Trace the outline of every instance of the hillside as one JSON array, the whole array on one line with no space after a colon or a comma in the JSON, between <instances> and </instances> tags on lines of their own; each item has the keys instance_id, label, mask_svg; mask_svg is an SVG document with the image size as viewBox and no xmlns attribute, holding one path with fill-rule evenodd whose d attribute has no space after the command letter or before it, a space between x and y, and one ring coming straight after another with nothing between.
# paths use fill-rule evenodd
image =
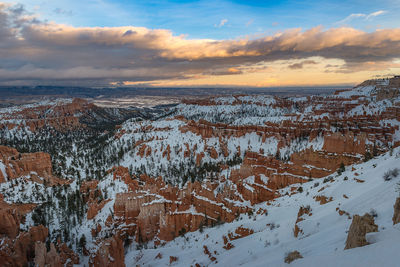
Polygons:
<instances>
[{"instance_id":1,"label":"hillside","mask_svg":"<svg viewBox=\"0 0 400 267\"><path fill-rule=\"evenodd\" d=\"M393 266L396 260L394 244L399 240L399 227L392 222L399 178L394 167L400 166L400 77L390 79L367 81L352 89L337 91L333 94L302 97L282 97L262 95L232 95L182 101L179 105L153 108L111 108L101 107L82 99L60 99L0 109L0 210L1 260L8 266L23 266L29 263L61 265L120 266L144 266L165 265L188 266L229 265L284 266L285 253L297 250L303 257L290 264L302 266L319 266L323 263L334 266L375 266L378 260L386 266ZM368 246L344 250L348 231L353 218L371 212L379 232L367 234ZM382 179L389 171L391 179Z\"/></svg>"},{"instance_id":2,"label":"hillside","mask_svg":"<svg viewBox=\"0 0 400 267\"><path fill-rule=\"evenodd\" d=\"M392 225L393 206L398 195L400 176L390 181L384 181L383 174L395 166L400 166L400 149L394 149L392 156L387 153L365 163L357 164L349 168L340 175L332 175L330 179L315 180L280 190L282 196L272 201L263 202L253 206L255 212L251 214L243 214L232 222L192 233L188 233L168 243L163 247L154 249L150 244L148 249L137 250L130 248L125 260L128 267L133 261L144 266L168 265L172 255L178 257L177 266L193 266L197 263L201 266L213 265L224 266L285 266L284 261L286 253L296 250L305 258L293 261L292 266L397 266L397 249L400 238L400 224ZM371 245L344 251L347 234L354 214L376 213L375 222L378 226L379 232L367 234L367 240ZM297 216L302 208L307 208L310 212L301 216L303 220L297 223ZM299 228L299 235L295 237L294 232L296 224ZM303 192L297 191L300 186ZM227 250L228 243L231 248ZM159 253L162 257L156 257Z\"/></svg>"}]
</instances>

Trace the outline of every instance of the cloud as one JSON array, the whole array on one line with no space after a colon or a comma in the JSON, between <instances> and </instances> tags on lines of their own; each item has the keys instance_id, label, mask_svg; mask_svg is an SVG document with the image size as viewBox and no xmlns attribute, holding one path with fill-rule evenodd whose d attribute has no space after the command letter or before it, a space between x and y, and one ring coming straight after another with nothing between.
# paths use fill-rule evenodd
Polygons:
<instances>
[{"instance_id":1,"label":"cloud","mask_svg":"<svg viewBox=\"0 0 400 267\"><path fill-rule=\"evenodd\" d=\"M309 64L316 64L318 63L313 60L305 60L299 63L296 63L288 66L289 69L302 69L304 65Z\"/></svg>"},{"instance_id":2,"label":"cloud","mask_svg":"<svg viewBox=\"0 0 400 267\"><path fill-rule=\"evenodd\" d=\"M203 75L235 75L244 73L242 71L236 67L231 67L229 68L217 69L209 71L204 72Z\"/></svg>"},{"instance_id":3,"label":"cloud","mask_svg":"<svg viewBox=\"0 0 400 267\"><path fill-rule=\"evenodd\" d=\"M337 64L334 65L332 64L327 64L326 66L325 64L325 68L337 68L341 66Z\"/></svg>"},{"instance_id":4,"label":"cloud","mask_svg":"<svg viewBox=\"0 0 400 267\"><path fill-rule=\"evenodd\" d=\"M218 25L216 24L215 23L214 27L220 28L224 26L228 21L228 19L222 19Z\"/></svg>"},{"instance_id":5,"label":"cloud","mask_svg":"<svg viewBox=\"0 0 400 267\"><path fill-rule=\"evenodd\" d=\"M373 12L369 14L357 13L352 14L348 16L344 19L336 23L339 24L344 24L349 22L353 20L353 19L360 18L364 18L364 20L368 20L377 16L387 13L386 11L380 10L379 11Z\"/></svg>"},{"instance_id":6,"label":"cloud","mask_svg":"<svg viewBox=\"0 0 400 267\"><path fill-rule=\"evenodd\" d=\"M245 25L247 27L248 27L254 23L254 19L250 19Z\"/></svg>"},{"instance_id":7,"label":"cloud","mask_svg":"<svg viewBox=\"0 0 400 267\"><path fill-rule=\"evenodd\" d=\"M59 15L72 16L73 14L71 10L65 10L61 8L56 8L52 11L56 14Z\"/></svg>"},{"instance_id":8,"label":"cloud","mask_svg":"<svg viewBox=\"0 0 400 267\"><path fill-rule=\"evenodd\" d=\"M135 31L131 30L127 30L122 36L124 37L132 35L138 33Z\"/></svg>"},{"instance_id":9,"label":"cloud","mask_svg":"<svg viewBox=\"0 0 400 267\"><path fill-rule=\"evenodd\" d=\"M351 73L363 71L374 71L389 70L392 68L400 68L400 63L388 62L382 62L368 61L366 62L358 63L350 62L340 66L326 66L326 68L328 68L324 71L328 73L330 72L339 73Z\"/></svg>"},{"instance_id":10,"label":"cloud","mask_svg":"<svg viewBox=\"0 0 400 267\"><path fill-rule=\"evenodd\" d=\"M167 79L189 79L197 75L220 75L254 73L267 69L267 63L279 60L304 60L300 63L292 64L290 69L301 69L306 64L314 64L306 59L315 56L328 59L341 59L347 64L346 71L360 71L356 66L365 66L366 62L377 62L373 69L388 67L390 62L400 57L400 28L388 29L366 32L347 27L333 28L325 30L320 27L312 28L308 30L292 29L273 35L262 36L252 39L244 38L231 40L189 39L183 35L174 35L170 30L128 26L124 27L76 27L37 20L36 16L25 11L22 6L15 6L0 3L0 84L12 83L55 84L82 83L80 85L106 85L110 83L123 81L144 82Z\"/></svg>"},{"instance_id":11,"label":"cloud","mask_svg":"<svg viewBox=\"0 0 400 267\"><path fill-rule=\"evenodd\" d=\"M352 14L348 16L344 19L338 22L338 24L341 24L346 23L354 19L355 18L359 18L366 17L366 15L361 13L355 13L357 14Z\"/></svg>"},{"instance_id":12,"label":"cloud","mask_svg":"<svg viewBox=\"0 0 400 267\"><path fill-rule=\"evenodd\" d=\"M371 13L366 16L366 20L370 19L377 16L387 13L386 11L381 10L379 11L378 11Z\"/></svg>"}]
</instances>

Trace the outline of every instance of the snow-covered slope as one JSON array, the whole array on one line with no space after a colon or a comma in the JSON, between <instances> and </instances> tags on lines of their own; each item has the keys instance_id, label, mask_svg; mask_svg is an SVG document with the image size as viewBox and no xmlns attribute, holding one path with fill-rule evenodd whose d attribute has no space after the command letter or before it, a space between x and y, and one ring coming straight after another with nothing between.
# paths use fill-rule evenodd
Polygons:
<instances>
[{"instance_id":1,"label":"snow-covered slope","mask_svg":"<svg viewBox=\"0 0 400 267\"><path fill-rule=\"evenodd\" d=\"M255 211L265 209L267 213L248 215L243 214L236 221L211 228L205 228L203 232L197 231L178 238L161 247L157 247L149 244L146 248L136 249L136 244L131 246L125 259L126 266L132 266L136 264L143 266L167 266L170 262L170 256L177 257L177 261L172 263L173 266L195 266L196 262L202 266L286 266L284 259L287 252L298 250L304 258L290 263L294 266L398 266L398 252L400 237L400 224L393 226L392 220L394 203L399 194L397 190L400 176L389 181L384 181L383 177L384 173L393 168L400 165L400 149L395 149L391 155L387 153L367 162L349 167L340 175L332 175L332 180L324 179L316 180L292 186L303 188L302 193L293 191L289 188L282 190L283 196L272 201L260 203L254 207ZM371 244L366 246L352 249L344 250L348 230L351 223L351 217L355 214L371 213L376 213L375 223L379 226L379 232L367 234L367 239ZM224 238L235 232L238 227L250 229L255 233L235 240L229 241L234 247L228 250L224 248ZM296 238L293 232L299 209L301 207L310 206L312 216L303 215L304 220L296 224L304 231ZM322 205L314 199L318 196L332 197L331 201ZM215 261L205 254L205 245ZM339 209L349 214L339 215Z\"/></svg>"}]
</instances>

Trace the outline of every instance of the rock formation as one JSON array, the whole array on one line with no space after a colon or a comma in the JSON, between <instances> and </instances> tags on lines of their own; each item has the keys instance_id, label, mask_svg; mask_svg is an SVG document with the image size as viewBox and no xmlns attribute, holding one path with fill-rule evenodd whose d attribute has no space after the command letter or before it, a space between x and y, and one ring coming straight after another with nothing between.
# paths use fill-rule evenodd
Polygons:
<instances>
[{"instance_id":1,"label":"rock formation","mask_svg":"<svg viewBox=\"0 0 400 267\"><path fill-rule=\"evenodd\" d=\"M367 213L366 214L362 216L356 215L353 216L353 219L347 237L345 249L349 249L363 246L368 245L368 243L366 239L366 234L372 232L376 232L378 231L378 227L374 222L374 217Z\"/></svg>"},{"instance_id":2,"label":"rock formation","mask_svg":"<svg viewBox=\"0 0 400 267\"><path fill-rule=\"evenodd\" d=\"M393 219L392 217L393 224L396 224L400 222L400 198L399 196L396 200L395 204L394 205L394 210Z\"/></svg>"},{"instance_id":3,"label":"rock formation","mask_svg":"<svg viewBox=\"0 0 400 267\"><path fill-rule=\"evenodd\" d=\"M378 154L400 145L398 138L400 111L400 103L393 100L390 106L383 106L377 101L398 96L399 80L386 82L368 81L363 86L373 86L372 90L362 88L339 92L329 96L312 96L301 98L257 97L238 95L227 98L208 98L197 101L186 100L173 112L153 121L148 120L128 121L111 130L96 132L100 146L94 149L92 161L104 164L100 168L89 162L86 170L88 174L81 179L81 161L69 168L72 149L65 154L65 162L54 160L53 166L49 153L21 153L10 147L0 146L0 184L21 178L46 186L73 185L78 199L67 199L67 206L74 206L74 201L82 203L83 222L89 222L93 241L82 253L90 257L90 266L124 266L124 243L133 240L139 243L153 241L157 246L186 233L233 220L245 212L252 213L254 205L267 201L272 203L286 187L333 174L341 167L367 160L368 154ZM77 131L83 132L96 126L116 123L134 115L127 111L103 109L81 99L75 99L14 108L0 113L0 129L7 142L11 131L17 136L27 132L30 139L35 140L37 132L46 131L55 136ZM0 260L7 266L22 266L34 262L39 266L57 266L79 262L78 256L65 243L52 242L48 251L45 245L48 237L47 228L38 225L23 232L20 227L27 213L40 206L40 202L11 204L0 198ZM361 217L354 215L345 249L366 245L365 233L378 230L372 217L367 214ZM225 250L234 248L234 240L253 234L253 230L242 226L223 236ZM300 207L293 230L295 238L302 234L301 222L312 215L310 207ZM65 177L78 176L77 183L55 177L56 168L63 165L69 171ZM394 207L393 224L400 222L400 198ZM332 197L318 195L313 198L322 205L332 201ZM302 255L297 251L292 251L284 261L289 263ZM216 261L216 256L205 245L204 252L211 261ZM300 194L300 185L294 185L288 194ZM88 155L89 147L75 155ZM337 212L341 215L351 215L338 207ZM119 185L112 191L107 191L111 184ZM177 261L178 257L170 256L171 263ZM101 154L102 150L119 155ZM92 178L95 172L102 174ZM365 181L355 178L358 183Z\"/></svg>"},{"instance_id":4,"label":"rock formation","mask_svg":"<svg viewBox=\"0 0 400 267\"><path fill-rule=\"evenodd\" d=\"M293 261L300 258L304 258L303 257L296 249L295 251L293 251L287 254L287 255L284 260L284 262L289 264Z\"/></svg>"},{"instance_id":5,"label":"rock formation","mask_svg":"<svg viewBox=\"0 0 400 267\"><path fill-rule=\"evenodd\" d=\"M294 236L297 237L298 237L299 233L303 233L302 229L297 224L305 219L304 216L305 215L311 216L312 215L310 207L308 205L307 207L301 206L299 209L297 216L297 217L294 228Z\"/></svg>"},{"instance_id":6,"label":"rock formation","mask_svg":"<svg viewBox=\"0 0 400 267\"><path fill-rule=\"evenodd\" d=\"M96 267L121 267L125 266L124 253L123 241L117 236L113 236L113 237L106 239L99 244L97 249L95 253L91 254L89 262L89 266Z\"/></svg>"},{"instance_id":7,"label":"rock formation","mask_svg":"<svg viewBox=\"0 0 400 267\"><path fill-rule=\"evenodd\" d=\"M49 154L41 152L35 153L19 153L16 149L3 146L0 146L0 160L6 167L5 169L6 173L0 172L0 182L4 182L6 180L12 179L34 172L39 175L46 177L52 175L52 168L50 156Z\"/></svg>"}]
</instances>

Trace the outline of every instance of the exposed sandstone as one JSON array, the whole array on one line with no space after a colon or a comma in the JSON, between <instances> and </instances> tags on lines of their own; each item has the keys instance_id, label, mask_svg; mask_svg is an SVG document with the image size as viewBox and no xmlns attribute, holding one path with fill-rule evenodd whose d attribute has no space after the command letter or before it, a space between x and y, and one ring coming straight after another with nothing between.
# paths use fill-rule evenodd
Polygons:
<instances>
[{"instance_id":1,"label":"exposed sandstone","mask_svg":"<svg viewBox=\"0 0 400 267\"><path fill-rule=\"evenodd\" d=\"M112 200L110 199L104 199L106 200L102 200L99 204L98 202L94 202L88 203L89 208L88 209L87 215L87 219L90 220L94 218L98 213L105 205L106 204L110 201Z\"/></svg>"},{"instance_id":2,"label":"exposed sandstone","mask_svg":"<svg viewBox=\"0 0 400 267\"><path fill-rule=\"evenodd\" d=\"M152 239L156 237L162 240L171 240L185 232L198 230L201 227L215 224L219 222L232 222L237 215L247 211L242 207L234 205L224 199L235 194L228 189L215 196L213 191L217 184L211 183L205 187L198 183L188 183L187 187L182 189L170 186L166 187L164 182L160 179L154 179L143 177L140 178L147 182L140 186L140 191L125 193L118 193L114 204L115 218L115 223L126 225L134 225L123 230L136 233L136 241L143 242ZM192 214L192 209L196 209L196 214Z\"/></svg>"},{"instance_id":3,"label":"exposed sandstone","mask_svg":"<svg viewBox=\"0 0 400 267\"><path fill-rule=\"evenodd\" d=\"M394 205L394 210L393 219L392 217L393 224L396 224L400 222L400 198L399 196L396 200L395 204Z\"/></svg>"},{"instance_id":4,"label":"exposed sandstone","mask_svg":"<svg viewBox=\"0 0 400 267\"><path fill-rule=\"evenodd\" d=\"M356 137L353 132L349 132L346 134L336 133L329 134L324 136L324 141L323 150L333 153L355 153L363 155L366 151L366 135L362 134Z\"/></svg>"},{"instance_id":5,"label":"exposed sandstone","mask_svg":"<svg viewBox=\"0 0 400 267\"><path fill-rule=\"evenodd\" d=\"M14 239L7 237L3 238L2 242L0 246L0 262L3 263L3 266L27 266L29 262L33 262L35 255L35 243L39 242L44 243L48 235L48 229L41 225L39 226L35 226L30 228L28 232L22 232Z\"/></svg>"},{"instance_id":6,"label":"exposed sandstone","mask_svg":"<svg viewBox=\"0 0 400 267\"><path fill-rule=\"evenodd\" d=\"M293 261L300 258L304 258L303 257L296 249L295 251L293 251L287 254L287 255L284 260L284 262L289 264Z\"/></svg>"},{"instance_id":7,"label":"exposed sandstone","mask_svg":"<svg viewBox=\"0 0 400 267\"><path fill-rule=\"evenodd\" d=\"M347 237L345 249L349 249L363 246L368 245L368 243L366 239L366 234L372 232L376 232L378 231L378 227L374 222L374 217L367 213L366 214L362 216L356 215L353 216L353 219L348 233L348 237Z\"/></svg>"},{"instance_id":8,"label":"exposed sandstone","mask_svg":"<svg viewBox=\"0 0 400 267\"><path fill-rule=\"evenodd\" d=\"M0 205L0 236L4 235L11 238L15 238L19 232L20 218L20 217L17 211L11 207L6 205Z\"/></svg>"},{"instance_id":9,"label":"exposed sandstone","mask_svg":"<svg viewBox=\"0 0 400 267\"><path fill-rule=\"evenodd\" d=\"M173 262L177 262L178 261L178 257L172 256L170 256L170 262L169 260L170 266Z\"/></svg>"},{"instance_id":10,"label":"exposed sandstone","mask_svg":"<svg viewBox=\"0 0 400 267\"><path fill-rule=\"evenodd\" d=\"M2 180L4 181L7 176L7 179L12 179L28 174L35 171L38 175L46 177L52 175L52 167L50 158L49 154L41 152L33 153L19 153L16 149L4 146L0 146L0 159L6 167L6 174L2 174Z\"/></svg>"},{"instance_id":11,"label":"exposed sandstone","mask_svg":"<svg viewBox=\"0 0 400 267\"><path fill-rule=\"evenodd\" d=\"M323 205L327 203L332 201L333 199L334 198L330 197L329 198L323 195L318 195L320 196L315 196L314 199L318 202L320 202L320 205Z\"/></svg>"},{"instance_id":12,"label":"exposed sandstone","mask_svg":"<svg viewBox=\"0 0 400 267\"><path fill-rule=\"evenodd\" d=\"M36 242L35 245L35 259L34 257L35 266L42 267L44 267L46 263L46 253L47 251L46 246L44 243L40 242Z\"/></svg>"},{"instance_id":13,"label":"exposed sandstone","mask_svg":"<svg viewBox=\"0 0 400 267\"><path fill-rule=\"evenodd\" d=\"M0 161L5 167L5 174L0 169L0 183L9 180L21 177L21 176L28 175L26 178L38 183L44 183L48 186L68 184L70 181L58 178L52 175L52 165L50 155L47 153L42 152L30 153L20 153L15 149L10 147L4 146L0 146Z\"/></svg>"},{"instance_id":14,"label":"exposed sandstone","mask_svg":"<svg viewBox=\"0 0 400 267\"><path fill-rule=\"evenodd\" d=\"M299 233L303 233L302 229L298 226L298 223L304 220L304 215L312 216L311 209L309 206L303 207L305 206L301 206L299 209L293 232L295 237L298 237Z\"/></svg>"},{"instance_id":15,"label":"exposed sandstone","mask_svg":"<svg viewBox=\"0 0 400 267\"><path fill-rule=\"evenodd\" d=\"M224 234L223 238L224 244L223 248L226 250L229 250L235 247L234 246L229 240L228 237L227 238Z\"/></svg>"},{"instance_id":16,"label":"exposed sandstone","mask_svg":"<svg viewBox=\"0 0 400 267\"><path fill-rule=\"evenodd\" d=\"M34 260L35 266L40 267L62 267L61 259L53 243L51 243L49 252L47 250L46 245L42 242L39 241L35 243L35 256Z\"/></svg>"},{"instance_id":17,"label":"exposed sandstone","mask_svg":"<svg viewBox=\"0 0 400 267\"><path fill-rule=\"evenodd\" d=\"M116 180L120 180L127 184L130 191L135 191L138 187L139 189L138 181L133 179L130 175L129 173L129 169L125 167L121 166L116 166L109 171L113 173L113 179Z\"/></svg>"},{"instance_id":18,"label":"exposed sandstone","mask_svg":"<svg viewBox=\"0 0 400 267\"><path fill-rule=\"evenodd\" d=\"M212 262L216 261L216 259L211 253L206 245L203 246L204 251L203 249L204 254L206 254Z\"/></svg>"},{"instance_id":19,"label":"exposed sandstone","mask_svg":"<svg viewBox=\"0 0 400 267\"><path fill-rule=\"evenodd\" d=\"M242 238L250 235L254 233L254 230L246 228L245 228L241 226L241 227L236 228L234 233L229 232L228 236L231 241L234 240Z\"/></svg>"},{"instance_id":20,"label":"exposed sandstone","mask_svg":"<svg viewBox=\"0 0 400 267\"><path fill-rule=\"evenodd\" d=\"M72 267L73 264L79 264L79 256L71 249L64 243L57 243L57 248L59 252L60 260L62 264L67 266L68 267Z\"/></svg>"},{"instance_id":21,"label":"exposed sandstone","mask_svg":"<svg viewBox=\"0 0 400 267\"><path fill-rule=\"evenodd\" d=\"M98 245L97 251L90 256L89 266L94 267L121 267L125 266L124 257L124 251L123 242L118 236L114 236L104 240Z\"/></svg>"},{"instance_id":22,"label":"exposed sandstone","mask_svg":"<svg viewBox=\"0 0 400 267\"><path fill-rule=\"evenodd\" d=\"M216 159L218 158L218 153L214 147L209 147L208 152L209 153L211 158Z\"/></svg>"}]
</instances>

